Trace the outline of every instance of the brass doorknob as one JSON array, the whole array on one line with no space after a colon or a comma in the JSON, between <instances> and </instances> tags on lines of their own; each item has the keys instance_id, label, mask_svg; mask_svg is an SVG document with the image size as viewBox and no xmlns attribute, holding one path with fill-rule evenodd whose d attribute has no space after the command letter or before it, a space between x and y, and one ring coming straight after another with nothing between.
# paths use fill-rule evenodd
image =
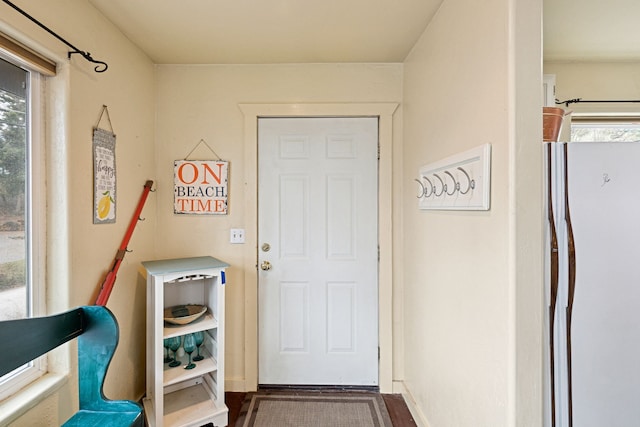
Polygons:
<instances>
[{"instance_id":1,"label":"brass doorknob","mask_svg":"<svg viewBox=\"0 0 640 427\"><path fill-rule=\"evenodd\" d=\"M263 261L261 264L261 269L265 271L271 270L272 266L269 261Z\"/></svg>"}]
</instances>

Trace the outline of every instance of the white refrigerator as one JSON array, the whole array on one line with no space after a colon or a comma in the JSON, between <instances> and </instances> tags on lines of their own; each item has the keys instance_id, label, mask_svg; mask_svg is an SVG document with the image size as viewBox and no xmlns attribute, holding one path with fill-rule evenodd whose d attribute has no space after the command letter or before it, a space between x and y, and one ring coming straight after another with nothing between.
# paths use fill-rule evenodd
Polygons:
<instances>
[{"instance_id":1,"label":"white refrigerator","mask_svg":"<svg viewBox=\"0 0 640 427\"><path fill-rule=\"evenodd\" d=\"M640 143L604 142L576 142L572 143L545 143L547 212L548 216L545 293L547 309L546 316L545 427L640 427Z\"/></svg>"}]
</instances>

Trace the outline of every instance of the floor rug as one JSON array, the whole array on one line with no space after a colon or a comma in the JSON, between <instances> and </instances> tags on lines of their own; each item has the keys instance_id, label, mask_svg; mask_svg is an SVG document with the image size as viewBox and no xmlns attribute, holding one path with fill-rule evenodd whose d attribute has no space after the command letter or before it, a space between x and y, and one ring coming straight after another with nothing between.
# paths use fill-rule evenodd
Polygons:
<instances>
[{"instance_id":1,"label":"floor rug","mask_svg":"<svg viewBox=\"0 0 640 427\"><path fill-rule=\"evenodd\" d=\"M256 393L248 393L237 421L235 427L381 427L392 427L391 421L383 399L379 393L328 392L260 391Z\"/></svg>"}]
</instances>

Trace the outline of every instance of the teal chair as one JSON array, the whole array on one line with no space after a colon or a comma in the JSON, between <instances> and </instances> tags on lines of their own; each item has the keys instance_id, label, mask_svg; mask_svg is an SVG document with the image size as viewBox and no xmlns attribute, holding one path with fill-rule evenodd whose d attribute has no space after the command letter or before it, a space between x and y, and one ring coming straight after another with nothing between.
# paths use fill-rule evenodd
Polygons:
<instances>
[{"instance_id":1,"label":"teal chair","mask_svg":"<svg viewBox=\"0 0 640 427\"><path fill-rule=\"evenodd\" d=\"M60 345L78 336L79 411L62 425L79 427L144 426L142 407L133 401L123 400L108 400L103 393L103 385L107 370L116 349L119 338L119 330L117 322L110 310L103 306L84 306L53 316L15 320L0 322L0 343L4 335L10 337L19 334L22 340L12 340L15 344L4 361L0 361L0 375L3 375Z\"/></svg>"}]
</instances>

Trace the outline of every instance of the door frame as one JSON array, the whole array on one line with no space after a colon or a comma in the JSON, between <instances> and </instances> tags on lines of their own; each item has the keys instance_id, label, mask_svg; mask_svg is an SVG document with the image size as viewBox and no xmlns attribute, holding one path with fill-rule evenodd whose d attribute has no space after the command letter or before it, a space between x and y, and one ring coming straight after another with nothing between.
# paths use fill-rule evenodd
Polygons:
<instances>
[{"instance_id":1,"label":"door frame","mask_svg":"<svg viewBox=\"0 0 640 427\"><path fill-rule=\"evenodd\" d=\"M244 217L247 230L244 250L245 338L244 360L245 372L244 391L256 391L258 384L258 321L257 262L258 258L257 221L258 163L257 159L258 127L258 118L267 117L378 117L379 122L378 209L378 225L380 257L379 262L378 322L380 355L379 362L379 388L382 393L392 393L393 347L393 306L392 255L393 241L392 224L393 198L392 167L393 135L393 115L399 103L350 103L348 104L238 104L244 116L244 173L245 183Z\"/></svg>"}]
</instances>

